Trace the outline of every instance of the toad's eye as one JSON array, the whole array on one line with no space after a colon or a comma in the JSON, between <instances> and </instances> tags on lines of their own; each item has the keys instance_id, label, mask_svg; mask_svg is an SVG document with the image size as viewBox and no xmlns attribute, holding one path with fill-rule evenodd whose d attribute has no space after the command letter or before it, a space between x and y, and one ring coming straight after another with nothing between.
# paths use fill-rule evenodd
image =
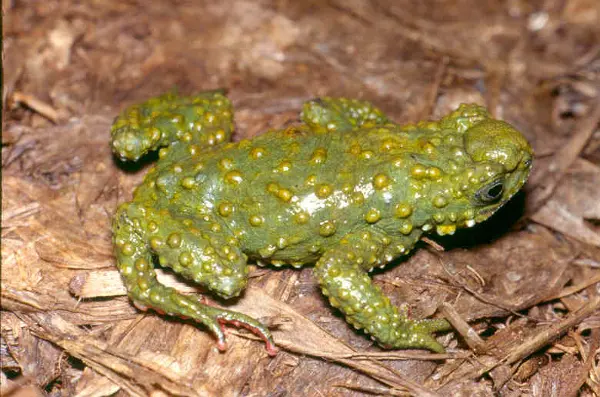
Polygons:
<instances>
[{"instance_id":1,"label":"toad's eye","mask_svg":"<svg viewBox=\"0 0 600 397\"><path fill-rule=\"evenodd\" d=\"M487 204L492 203L500 199L502 195L504 187L503 184L503 180L496 180L478 190L475 194L475 197L478 202L482 204Z\"/></svg>"}]
</instances>

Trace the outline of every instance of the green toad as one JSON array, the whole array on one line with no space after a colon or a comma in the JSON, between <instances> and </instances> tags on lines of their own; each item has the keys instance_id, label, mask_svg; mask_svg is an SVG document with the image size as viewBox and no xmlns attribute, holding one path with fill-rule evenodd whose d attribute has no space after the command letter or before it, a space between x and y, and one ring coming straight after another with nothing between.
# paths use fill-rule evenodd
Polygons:
<instances>
[{"instance_id":1,"label":"green toad","mask_svg":"<svg viewBox=\"0 0 600 397\"><path fill-rule=\"evenodd\" d=\"M217 336L219 349L226 349L223 326L228 323L251 329L266 341L269 353L277 351L267 327L245 315L209 305L197 296L184 295L157 282L152 262L156 261L224 298L238 296L248 282L247 260L297 266L315 263L314 274L331 305L342 311L350 324L370 334L380 345L389 348L423 348L438 352L444 350L431 333L450 328L445 319L410 320L371 281L368 272L408 253L424 233L451 234L458 228L469 227L488 218L524 185L530 171L533 151L523 136L505 122L492 119L484 108L477 105L464 105L438 121L399 126L368 102L338 98L316 99L303 104L302 123L280 131L269 131L253 139L230 143L233 113L229 100L218 90L187 98L169 94L126 109L116 120L112 128L112 149L121 159L135 161L148 152L159 150L159 160L135 191L133 200L118 207L113 226L117 263L131 297L138 307L190 318L204 324Z\"/></svg>"}]
</instances>

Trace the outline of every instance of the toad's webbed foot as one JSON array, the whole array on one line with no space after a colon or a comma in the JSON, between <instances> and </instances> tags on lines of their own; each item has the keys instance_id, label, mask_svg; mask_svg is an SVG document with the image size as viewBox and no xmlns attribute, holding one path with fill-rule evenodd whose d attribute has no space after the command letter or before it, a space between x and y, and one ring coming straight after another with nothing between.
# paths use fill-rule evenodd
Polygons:
<instances>
[{"instance_id":1,"label":"toad's webbed foot","mask_svg":"<svg viewBox=\"0 0 600 397\"><path fill-rule=\"evenodd\" d=\"M227 350L225 325L232 325L239 328L245 328L264 340L267 353L273 357L278 352L269 330L257 320L245 314L209 305L200 297L193 295L184 295L169 287L164 286L156 280L149 289L149 293L161 298L160 306L156 304L156 299L146 299L142 297L136 297L130 293L136 307L141 310L145 311L151 308L161 314L173 315L185 319L192 319L205 325L217 338L217 346L220 351Z\"/></svg>"}]
</instances>

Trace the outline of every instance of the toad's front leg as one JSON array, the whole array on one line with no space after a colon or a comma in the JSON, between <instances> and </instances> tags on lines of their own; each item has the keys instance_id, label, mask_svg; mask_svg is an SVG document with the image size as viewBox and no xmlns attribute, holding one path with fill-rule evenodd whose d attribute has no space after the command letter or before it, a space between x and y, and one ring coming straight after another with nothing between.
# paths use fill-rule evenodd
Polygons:
<instances>
[{"instance_id":1,"label":"toad's front leg","mask_svg":"<svg viewBox=\"0 0 600 397\"><path fill-rule=\"evenodd\" d=\"M314 131L351 131L351 130L368 128L376 126L382 126L390 122L386 115L380 110L367 101L354 100L343 98L326 98L313 99L304 104L301 116L302 121L311 127Z\"/></svg>"},{"instance_id":2,"label":"toad's front leg","mask_svg":"<svg viewBox=\"0 0 600 397\"><path fill-rule=\"evenodd\" d=\"M337 246L325 252L316 265L315 272L324 294L329 298L330 303L344 313L349 323L368 332L381 346L388 348L423 348L438 352L444 352L444 347L430 334L434 332L451 329L449 323L445 319L422 320L409 320L404 312L399 311L371 280L366 270L376 265L389 261L391 250L399 244L376 230L364 230L345 236ZM406 244L400 249L405 250Z\"/></svg>"}]
</instances>

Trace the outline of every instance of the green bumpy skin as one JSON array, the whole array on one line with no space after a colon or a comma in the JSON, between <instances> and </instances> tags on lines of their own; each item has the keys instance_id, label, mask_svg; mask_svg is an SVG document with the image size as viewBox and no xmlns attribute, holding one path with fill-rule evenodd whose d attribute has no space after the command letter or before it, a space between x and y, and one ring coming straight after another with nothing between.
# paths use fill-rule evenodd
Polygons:
<instances>
[{"instance_id":1,"label":"green bumpy skin","mask_svg":"<svg viewBox=\"0 0 600 397\"><path fill-rule=\"evenodd\" d=\"M348 322L370 334L379 344L387 348L423 348L442 353L443 349L431 333L451 328L445 319L411 320L373 284L367 272L409 252L424 233L453 234L457 228L470 227L485 220L520 189L528 177L532 162L532 149L521 134L505 122L492 119L483 107L466 103L439 121L400 126L390 121L382 112L367 102L337 98L315 99L304 104L301 124L280 131L269 131L251 140L229 143L233 128L231 104L222 92L214 91L187 98L168 94L123 111L112 127L112 149L123 160L136 160L151 150L159 150L159 160L134 193L133 200L118 207L113 226L117 263L132 299L137 306L193 319L206 325L217 336L219 349L225 349L224 323L247 327L265 339L269 353L277 352L268 329L248 316L208 305L200 299L159 284L153 269L153 260L224 298L238 296L247 283L247 260L297 266L315 262L314 273L330 303L344 313Z\"/></svg>"}]
</instances>

